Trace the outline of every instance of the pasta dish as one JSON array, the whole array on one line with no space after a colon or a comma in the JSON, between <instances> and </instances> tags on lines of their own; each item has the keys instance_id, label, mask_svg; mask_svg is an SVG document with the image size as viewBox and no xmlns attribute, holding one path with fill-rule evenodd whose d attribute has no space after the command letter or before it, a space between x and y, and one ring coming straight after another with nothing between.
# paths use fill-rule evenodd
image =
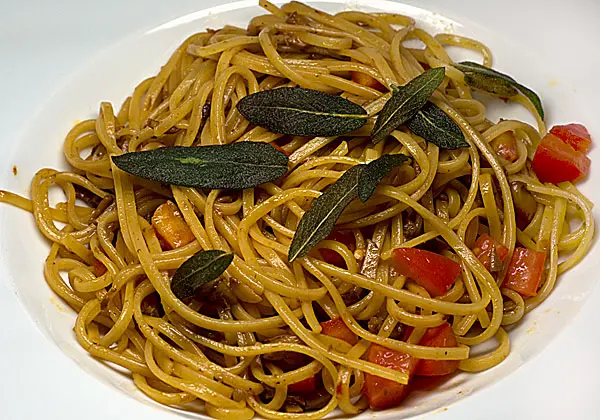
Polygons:
<instances>
[{"instance_id":1,"label":"pasta dish","mask_svg":"<svg viewBox=\"0 0 600 420\"><path fill-rule=\"evenodd\" d=\"M0 200L31 212L39 229L52 245L42 270L48 286L77 313L73 333L88 354L129 375L137 388L154 401L219 418L318 419L338 409L347 415L399 406L420 377L435 377L487 370L502 362L510 352L509 328L545 300L564 274L586 256L594 234L592 204L574 185L589 173L591 137L583 125L574 123L545 127L543 103L534 91L492 66L491 51L480 42L459 35L426 33L411 17L396 14L347 11L331 15L295 1L279 6L260 0L267 14L254 17L245 28L227 26L190 35L176 50L156 75L140 82L119 108L102 101L97 117L74 125L62 145L71 170L40 169L32 179L29 198L1 190ZM514 119L489 120L486 115L486 102L497 99L522 105L537 122L534 126ZM447 47L467 49L481 56L480 62L453 62ZM490 352L472 351L487 342ZM58 189L63 197L56 204L52 198Z\"/></svg>"}]
</instances>

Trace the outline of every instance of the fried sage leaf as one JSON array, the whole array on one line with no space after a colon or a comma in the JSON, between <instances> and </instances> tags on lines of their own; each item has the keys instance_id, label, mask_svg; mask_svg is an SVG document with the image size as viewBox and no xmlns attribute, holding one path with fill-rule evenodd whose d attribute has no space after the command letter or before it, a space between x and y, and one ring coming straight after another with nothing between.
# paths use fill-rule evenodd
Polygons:
<instances>
[{"instance_id":1,"label":"fried sage leaf","mask_svg":"<svg viewBox=\"0 0 600 420\"><path fill-rule=\"evenodd\" d=\"M489 92L498 96L508 98L516 95L520 92L513 86L513 84L506 79L494 76L490 76L485 74L473 72L467 72L465 75L465 82L470 86L477 89Z\"/></svg>"},{"instance_id":2,"label":"fried sage leaf","mask_svg":"<svg viewBox=\"0 0 600 420\"><path fill-rule=\"evenodd\" d=\"M443 149L455 149L469 146L460 127L447 115L438 107L432 103L428 103L425 107L416 114L406 125L413 133L419 136Z\"/></svg>"},{"instance_id":3,"label":"fried sage leaf","mask_svg":"<svg viewBox=\"0 0 600 420\"><path fill-rule=\"evenodd\" d=\"M288 169L288 159L286 155L266 143L248 142L239 142L223 145L192 147L171 146L148 151L133 152L113 157L113 161L120 169L136 176L172 185L216 189L241 189L254 187L263 183L274 180L284 175Z\"/></svg>"},{"instance_id":4,"label":"fried sage leaf","mask_svg":"<svg viewBox=\"0 0 600 420\"><path fill-rule=\"evenodd\" d=\"M366 165L359 178L358 195L362 202L366 202L374 192L376 187L383 178L390 173L393 168L411 159L410 157L402 154L394 154L392 155L384 155Z\"/></svg>"},{"instance_id":5,"label":"fried sage leaf","mask_svg":"<svg viewBox=\"0 0 600 420\"><path fill-rule=\"evenodd\" d=\"M312 207L305 212L299 223L288 252L288 261L291 262L297 258L305 256L313 246L323 239L328 236L333 229L336 221L343 211L345 207L357 197L359 179L366 165L361 164L348 169L334 184L330 185L326 191L314 201Z\"/></svg>"},{"instance_id":6,"label":"fried sage leaf","mask_svg":"<svg viewBox=\"0 0 600 420\"><path fill-rule=\"evenodd\" d=\"M391 98L387 101L377 117L371 136L373 143L377 143L386 138L393 130L413 117L427 102L433 93L444 79L445 70L442 66L438 68L429 69L400 88L394 88Z\"/></svg>"},{"instance_id":7,"label":"fried sage leaf","mask_svg":"<svg viewBox=\"0 0 600 420\"><path fill-rule=\"evenodd\" d=\"M519 91L532 102L542 120L544 119L544 112L541 100L537 94L527 87L520 84L512 77L477 63L465 61L453 65L465 74L465 82L472 87L504 97L515 96Z\"/></svg>"},{"instance_id":8,"label":"fried sage leaf","mask_svg":"<svg viewBox=\"0 0 600 420\"><path fill-rule=\"evenodd\" d=\"M171 289L175 296L181 300L194 296L197 289L206 284L218 278L227 268L233 260L234 255L220 250L210 250L206 251L200 251L183 263L173 276L171 284Z\"/></svg>"},{"instance_id":9,"label":"fried sage leaf","mask_svg":"<svg viewBox=\"0 0 600 420\"><path fill-rule=\"evenodd\" d=\"M252 123L278 133L302 136L333 136L345 134L363 126L368 116L364 108L342 97L314 90L295 87L283 87L254 93L243 98L237 103L237 108L242 115Z\"/></svg>"}]
</instances>

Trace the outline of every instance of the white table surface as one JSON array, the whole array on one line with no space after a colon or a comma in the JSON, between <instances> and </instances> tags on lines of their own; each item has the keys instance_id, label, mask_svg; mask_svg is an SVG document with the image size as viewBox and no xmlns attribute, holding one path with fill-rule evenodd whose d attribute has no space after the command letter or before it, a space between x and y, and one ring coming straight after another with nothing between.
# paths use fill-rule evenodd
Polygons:
<instances>
[{"instance_id":1,"label":"white table surface","mask_svg":"<svg viewBox=\"0 0 600 420\"><path fill-rule=\"evenodd\" d=\"M0 90L3 103L0 114L1 139L3 151L0 157L0 171L9 171L13 145L30 120L77 68L103 49L127 35L149 29L177 17L222 2L202 0L151 0L103 1L81 0L1 0L0 5ZM172 415L135 401L116 390L92 379L37 330L16 297L9 282L2 276L0 285L0 419L28 419L97 420L133 418L148 420L176 418ZM488 420L513 418L524 419L600 419L600 334L598 330L600 291L597 286L576 318L543 352L505 379L435 414L433 418L455 419L480 418ZM589 12L586 19L581 19L581 32L564 33L548 31L548 44L554 37L567 36L575 42L586 33L600 41L600 33L594 25L600 15L600 2L588 1L572 2L584 5ZM444 2L440 0L430 2L443 10L452 8L451 3L463 13L480 13L481 8L498 9L496 19L509 18L512 12L497 6L504 2L470 1L468 6L463 2ZM568 20L573 13L575 5L566 6L563 15ZM576 76L585 76L589 70L576 67L572 69ZM526 28L515 24L509 29L526 34ZM415 5L423 5L418 0L408 0ZM561 7L548 4L542 7ZM525 35L522 42L529 42Z\"/></svg>"}]
</instances>

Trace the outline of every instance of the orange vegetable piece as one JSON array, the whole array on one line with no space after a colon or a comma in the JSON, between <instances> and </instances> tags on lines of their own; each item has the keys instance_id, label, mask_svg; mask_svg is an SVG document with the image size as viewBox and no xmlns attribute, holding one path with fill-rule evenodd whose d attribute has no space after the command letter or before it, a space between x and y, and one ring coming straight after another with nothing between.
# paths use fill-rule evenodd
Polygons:
<instances>
[{"instance_id":1,"label":"orange vegetable piece","mask_svg":"<svg viewBox=\"0 0 600 420\"><path fill-rule=\"evenodd\" d=\"M330 336L347 342L352 345L355 345L358 341L357 336L348 328L344 322L341 317L337 317L328 321L320 323L322 330L322 334Z\"/></svg>"},{"instance_id":2,"label":"orange vegetable piece","mask_svg":"<svg viewBox=\"0 0 600 420\"><path fill-rule=\"evenodd\" d=\"M376 79L369 75L368 74L356 71L352 71L351 76L353 81L364 86L383 92L387 91L387 88L383 85Z\"/></svg>"},{"instance_id":3,"label":"orange vegetable piece","mask_svg":"<svg viewBox=\"0 0 600 420\"><path fill-rule=\"evenodd\" d=\"M161 239L164 241L168 249L174 249L185 245L195 240L195 237L183 218L176 204L171 201L167 201L156 209L152 217L152 225Z\"/></svg>"}]
</instances>

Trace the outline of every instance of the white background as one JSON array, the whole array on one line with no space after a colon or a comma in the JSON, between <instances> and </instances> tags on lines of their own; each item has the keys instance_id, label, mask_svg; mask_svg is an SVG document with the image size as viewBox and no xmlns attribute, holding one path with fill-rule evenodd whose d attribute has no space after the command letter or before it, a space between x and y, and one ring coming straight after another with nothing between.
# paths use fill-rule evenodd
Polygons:
<instances>
[{"instance_id":1,"label":"white background","mask_svg":"<svg viewBox=\"0 0 600 420\"><path fill-rule=\"evenodd\" d=\"M8 1L0 1L0 92L2 100L0 119L2 152L0 156L0 177L11 171L11 158L17 141L29 122L78 68L100 51L130 34L140 33L183 15L223 2L195 0L126 0L98 0ZM20 419L57 418L68 420L85 418L89 420L135 418L147 420L175 418L174 415L138 402L90 377L39 332L17 299L8 278L1 276L0 284L0 419ZM488 420L512 418L551 418L600 419L600 333L598 329L600 294L597 286L575 319L542 353L500 382L437 413L432 417L448 419L483 418ZM434 10L458 20L465 19L503 29L511 38L521 40L523 49L535 51L549 60L548 65L568 72L586 94L600 97L597 81L600 57L597 47L600 36L597 21L600 16L600 3L592 0L567 2L519 1L406 1L410 4ZM598 116L600 108L595 102L592 114ZM594 47L582 49L581 44ZM536 28L533 37L531 26Z\"/></svg>"}]
</instances>

